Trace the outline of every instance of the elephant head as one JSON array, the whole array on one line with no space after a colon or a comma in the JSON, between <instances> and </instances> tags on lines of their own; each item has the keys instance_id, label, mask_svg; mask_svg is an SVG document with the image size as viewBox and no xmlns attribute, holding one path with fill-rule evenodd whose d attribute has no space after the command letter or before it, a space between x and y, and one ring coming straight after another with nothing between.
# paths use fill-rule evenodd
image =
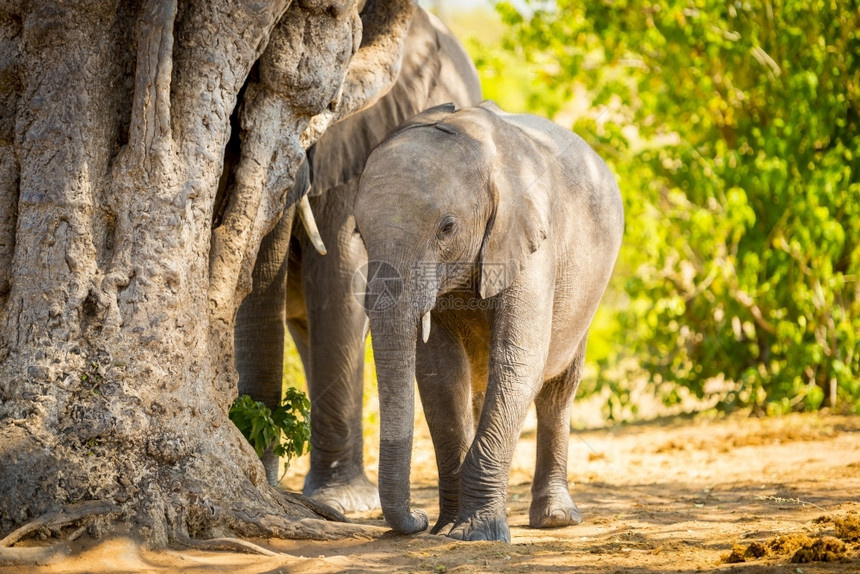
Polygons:
<instances>
[{"instance_id":1,"label":"elephant head","mask_svg":"<svg viewBox=\"0 0 860 574\"><path fill-rule=\"evenodd\" d=\"M410 510L409 474L413 429L414 379L419 330L425 341L431 327L430 314L440 297L453 290L470 290L482 298L492 298L507 288L547 236L552 202L541 177L553 155L533 138L527 137L503 117L508 116L489 101L479 106L458 111L450 104L431 108L406 123L371 154L362 175L354 212L357 226L367 249L369 263L365 304L370 321L379 388L380 416L379 494L385 518L393 529L407 534L427 528L427 516Z\"/></svg>"}]
</instances>

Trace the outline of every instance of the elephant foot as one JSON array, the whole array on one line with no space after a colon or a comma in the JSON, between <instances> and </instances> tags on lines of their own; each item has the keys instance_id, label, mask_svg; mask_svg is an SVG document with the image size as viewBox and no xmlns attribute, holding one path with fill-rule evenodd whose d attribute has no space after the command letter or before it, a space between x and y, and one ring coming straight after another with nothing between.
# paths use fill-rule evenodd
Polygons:
<instances>
[{"instance_id":1,"label":"elephant foot","mask_svg":"<svg viewBox=\"0 0 860 574\"><path fill-rule=\"evenodd\" d=\"M451 538L466 541L500 541L510 543L510 532L504 512L500 514L481 514L475 515L465 518L460 518L446 535Z\"/></svg>"},{"instance_id":2,"label":"elephant foot","mask_svg":"<svg viewBox=\"0 0 860 574\"><path fill-rule=\"evenodd\" d=\"M312 489L306 486L304 490L305 495L312 499L330 506L344 513L361 512L373 510L380 508L380 501L377 487L368 480L363 473L348 482L344 483L324 484Z\"/></svg>"},{"instance_id":3,"label":"elephant foot","mask_svg":"<svg viewBox=\"0 0 860 574\"><path fill-rule=\"evenodd\" d=\"M555 528L580 524L582 519L579 510L566 491L562 494L541 496L532 500L529 513L529 525L533 528Z\"/></svg>"},{"instance_id":4,"label":"elephant foot","mask_svg":"<svg viewBox=\"0 0 860 574\"><path fill-rule=\"evenodd\" d=\"M445 536L449 535L455 523L456 515L451 514L440 515L434 527L430 531L431 534L435 534Z\"/></svg>"}]
</instances>

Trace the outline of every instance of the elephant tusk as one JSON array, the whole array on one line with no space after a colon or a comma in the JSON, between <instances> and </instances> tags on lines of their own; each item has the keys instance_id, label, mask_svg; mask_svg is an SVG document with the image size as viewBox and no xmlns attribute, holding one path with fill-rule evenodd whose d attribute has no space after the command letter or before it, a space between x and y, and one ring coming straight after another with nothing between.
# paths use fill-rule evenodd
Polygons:
<instances>
[{"instance_id":1,"label":"elephant tusk","mask_svg":"<svg viewBox=\"0 0 860 574\"><path fill-rule=\"evenodd\" d=\"M304 195L299 202L299 213L304 227L315 249L322 255L326 255L327 251L320 234L313 215L307 195Z\"/></svg>"},{"instance_id":2,"label":"elephant tusk","mask_svg":"<svg viewBox=\"0 0 860 574\"><path fill-rule=\"evenodd\" d=\"M365 317L365 321L363 329L363 339L366 339L370 331L370 322L368 317Z\"/></svg>"},{"instance_id":3,"label":"elephant tusk","mask_svg":"<svg viewBox=\"0 0 860 574\"><path fill-rule=\"evenodd\" d=\"M430 310L423 315L422 320L422 337L424 344L428 341L430 333L431 327L431 317Z\"/></svg>"}]
</instances>

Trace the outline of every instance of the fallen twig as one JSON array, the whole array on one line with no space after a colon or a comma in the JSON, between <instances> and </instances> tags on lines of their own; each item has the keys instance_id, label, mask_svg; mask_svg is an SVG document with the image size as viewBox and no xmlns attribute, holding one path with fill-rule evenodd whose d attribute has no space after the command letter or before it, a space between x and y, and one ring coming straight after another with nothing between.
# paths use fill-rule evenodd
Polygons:
<instances>
[{"instance_id":1,"label":"fallen twig","mask_svg":"<svg viewBox=\"0 0 860 574\"><path fill-rule=\"evenodd\" d=\"M786 504L784 503L796 504L806 506L806 505L814 507L824 512L828 512L826 509L813 503L801 500L797 498L786 498L769 495L767 496L759 496L758 499L765 501L771 501Z\"/></svg>"}]
</instances>

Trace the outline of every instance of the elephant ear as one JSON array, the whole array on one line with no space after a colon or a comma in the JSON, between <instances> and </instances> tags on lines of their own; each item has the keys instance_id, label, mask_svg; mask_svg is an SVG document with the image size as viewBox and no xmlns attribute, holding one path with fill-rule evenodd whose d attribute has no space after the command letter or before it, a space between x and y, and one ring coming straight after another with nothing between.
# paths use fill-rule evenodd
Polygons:
<instances>
[{"instance_id":1,"label":"elephant ear","mask_svg":"<svg viewBox=\"0 0 860 574\"><path fill-rule=\"evenodd\" d=\"M493 203L493 210L486 227L479 258L480 268L479 292L482 298L492 297L511 285L526 264L531 254L537 250L548 236L551 205L544 155L519 129L504 129L497 132L494 144L495 152L489 185Z\"/></svg>"}]
</instances>

